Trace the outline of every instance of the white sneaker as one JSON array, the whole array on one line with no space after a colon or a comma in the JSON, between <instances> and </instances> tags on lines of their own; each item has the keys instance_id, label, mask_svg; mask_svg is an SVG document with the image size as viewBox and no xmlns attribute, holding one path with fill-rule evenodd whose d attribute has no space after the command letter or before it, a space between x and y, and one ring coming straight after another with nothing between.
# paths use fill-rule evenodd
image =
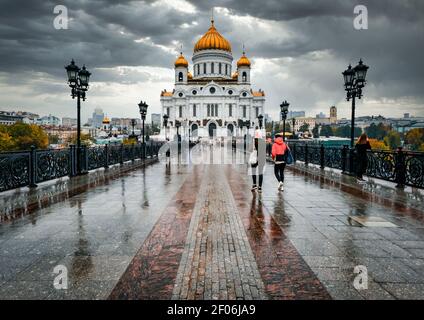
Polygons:
<instances>
[{"instance_id":1,"label":"white sneaker","mask_svg":"<svg viewBox=\"0 0 424 320\"><path fill-rule=\"evenodd\" d=\"M279 182L278 190L282 190L283 186L283 183L281 182Z\"/></svg>"}]
</instances>

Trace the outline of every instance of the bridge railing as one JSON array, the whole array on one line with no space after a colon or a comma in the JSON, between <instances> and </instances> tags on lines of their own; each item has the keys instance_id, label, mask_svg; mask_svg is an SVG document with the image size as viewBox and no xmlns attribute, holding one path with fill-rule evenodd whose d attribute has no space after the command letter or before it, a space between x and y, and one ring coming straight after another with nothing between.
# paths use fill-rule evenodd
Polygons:
<instances>
[{"instance_id":1,"label":"bridge railing","mask_svg":"<svg viewBox=\"0 0 424 320\"><path fill-rule=\"evenodd\" d=\"M399 147L398 149L393 151L371 150L367 151L368 166L365 174L368 176L393 182L399 187L409 186L419 188L424 188L424 152L416 152L406 151ZM320 166L322 169L326 167L342 170L342 173L353 175L356 173L357 165L355 149L347 146L339 147L326 147L323 145L319 145L307 143L300 143L289 141L289 145L293 155L294 161L300 161L305 163L305 165L312 164Z\"/></svg>"},{"instance_id":2,"label":"bridge railing","mask_svg":"<svg viewBox=\"0 0 424 320\"><path fill-rule=\"evenodd\" d=\"M38 150L32 147L29 151L9 152L0 153L0 192L26 186L33 187L38 183L59 178L66 176L72 177L77 175L77 149L73 144L68 148L58 149ZM148 141L143 149L143 144L125 145L121 144L90 147L83 146L80 153L81 161L81 171L84 172L100 168L107 168L112 165L121 164L125 162L157 157L159 150L163 143L160 142Z\"/></svg>"}]
</instances>

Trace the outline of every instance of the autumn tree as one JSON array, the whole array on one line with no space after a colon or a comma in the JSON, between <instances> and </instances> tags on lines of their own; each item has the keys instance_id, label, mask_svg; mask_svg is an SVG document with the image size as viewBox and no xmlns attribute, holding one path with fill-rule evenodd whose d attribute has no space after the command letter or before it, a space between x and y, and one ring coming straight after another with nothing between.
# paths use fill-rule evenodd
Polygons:
<instances>
[{"instance_id":1,"label":"autumn tree","mask_svg":"<svg viewBox=\"0 0 424 320\"><path fill-rule=\"evenodd\" d=\"M400 134L396 131L392 130L387 133L387 134L384 138L384 142L391 150L396 149L401 146L401 139Z\"/></svg>"},{"instance_id":2,"label":"autumn tree","mask_svg":"<svg viewBox=\"0 0 424 320\"><path fill-rule=\"evenodd\" d=\"M374 139L369 139L370 144L372 149L383 150L387 150L390 148L384 143L385 142L380 140Z\"/></svg>"},{"instance_id":3,"label":"autumn tree","mask_svg":"<svg viewBox=\"0 0 424 320\"><path fill-rule=\"evenodd\" d=\"M0 151L8 151L29 150L33 146L39 149L46 149L49 143L48 136L45 132L40 126L33 124L16 123L9 126L1 126L0 133Z\"/></svg>"},{"instance_id":4,"label":"autumn tree","mask_svg":"<svg viewBox=\"0 0 424 320\"><path fill-rule=\"evenodd\" d=\"M81 133L81 144L84 145L90 145L92 141L93 143L93 138L88 134ZM73 134L75 135L70 136L67 141L69 145L70 144L77 145L77 134Z\"/></svg>"},{"instance_id":5,"label":"autumn tree","mask_svg":"<svg viewBox=\"0 0 424 320\"><path fill-rule=\"evenodd\" d=\"M405 142L409 145L410 145L412 150L418 150L423 147L422 146L424 143L424 128L415 128L408 131L405 136Z\"/></svg>"}]
</instances>

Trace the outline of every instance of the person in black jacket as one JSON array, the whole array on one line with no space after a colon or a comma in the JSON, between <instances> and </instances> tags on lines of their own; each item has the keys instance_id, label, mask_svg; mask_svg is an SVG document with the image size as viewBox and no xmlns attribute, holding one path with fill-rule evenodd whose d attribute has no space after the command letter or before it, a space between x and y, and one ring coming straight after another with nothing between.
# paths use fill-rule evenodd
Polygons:
<instances>
[{"instance_id":1,"label":"person in black jacket","mask_svg":"<svg viewBox=\"0 0 424 320\"><path fill-rule=\"evenodd\" d=\"M361 181L364 181L363 176L367 169L368 163L367 154L367 150L371 150L371 146L369 142L368 137L366 133L363 133L358 139L356 144L355 147L357 157L356 161L357 167L356 169L357 179Z\"/></svg>"}]
</instances>

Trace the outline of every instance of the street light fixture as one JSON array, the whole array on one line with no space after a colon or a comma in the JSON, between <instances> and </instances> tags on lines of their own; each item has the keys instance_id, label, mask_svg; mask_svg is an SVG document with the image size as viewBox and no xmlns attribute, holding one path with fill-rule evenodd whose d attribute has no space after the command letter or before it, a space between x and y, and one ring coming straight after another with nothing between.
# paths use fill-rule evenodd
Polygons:
<instances>
[{"instance_id":1,"label":"street light fixture","mask_svg":"<svg viewBox=\"0 0 424 320\"><path fill-rule=\"evenodd\" d=\"M180 142L181 142L180 140L179 129L181 125L181 122L178 120L176 120L175 123L175 125L177 129L177 139L178 153L182 152L181 151L180 149L181 147Z\"/></svg>"},{"instance_id":2,"label":"street light fixture","mask_svg":"<svg viewBox=\"0 0 424 320\"><path fill-rule=\"evenodd\" d=\"M285 100L280 104L281 116L281 117L283 121L283 140L285 140L285 123L287 118L289 103Z\"/></svg>"},{"instance_id":3,"label":"street light fixture","mask_svg":"<svg viewBox=\"0 0 424 320\"><path fill-rule=\"evenodd\" d=\"M165 132L165 141L167 138L167 127L169 116L166 114L164 114L163 117L163 124Z\"/></svg>"},{"instance_id":4,"label":"street light fixture","mask_svg":"<svg viewBox=\"0 0 424 320\"><path fill-rule=\"evenodd\" d=\"M345 89L347 93L347 101L351 101L349 100L352 99L352 104L351 127L351 147L355 146L354 145L355 113L355 102L356 98L361 99L362 95L362 89L366 83L365 78L366 80L367 69L368 71L369 67L363 63L361 58L358 65L353 68L350 64L346 70L342 74L344 79L344 83Z\"/></svg>"},{"instance_id":5,"label":"street light fixture","mask_svg":"<svg viewBox=\"0 0 424 320\"><path fill-rule=\"evenodd\" d=\"M136 120L135 119L131 119L132 133L130 137L130 138L134 138L136 137L134 129L136 124Z\"/></svg>"},{"instance_id":6,"label":"street light fixture","mask_svg":"<svg viewBox=\"0 0 424 320\"><path fill-rule=\"evenodd\" d=\"M77 98L77 175L81 174L82 169L81 164L82 163L81 158L81 98L84 102L86 98L86 92L89 86L89 80L91 73L86 69L85 64L81 70L76 64L73 58L71 62L68 66L64 66L67 72L68 79L68 83L71 89L71 93L72 99Z\"/></svg>"},{"instance_id":7,"label":"street light fixture","mask_svg":"<svg viewBox=\"0 0 424 320\"><path fill-rule=\"evenodd\" d=\"M139 107L139 111L141 116L142 122L142 136L143 154L143 158L145 158L145 121L147 113L148 106L146 102L141 101L138 105Z\"/></svg>"},{"instance_id":8,"label":"street light fixture","mask_svg":"<svg viewBox=\"0 0 424 320\"><path fill-rule=\"evenodd\" d=\"M258 117L259 123L259 127L262 131L263 123L263 117L264 119L263 115L259 115Z\"/></svg>"}]
</instances>

